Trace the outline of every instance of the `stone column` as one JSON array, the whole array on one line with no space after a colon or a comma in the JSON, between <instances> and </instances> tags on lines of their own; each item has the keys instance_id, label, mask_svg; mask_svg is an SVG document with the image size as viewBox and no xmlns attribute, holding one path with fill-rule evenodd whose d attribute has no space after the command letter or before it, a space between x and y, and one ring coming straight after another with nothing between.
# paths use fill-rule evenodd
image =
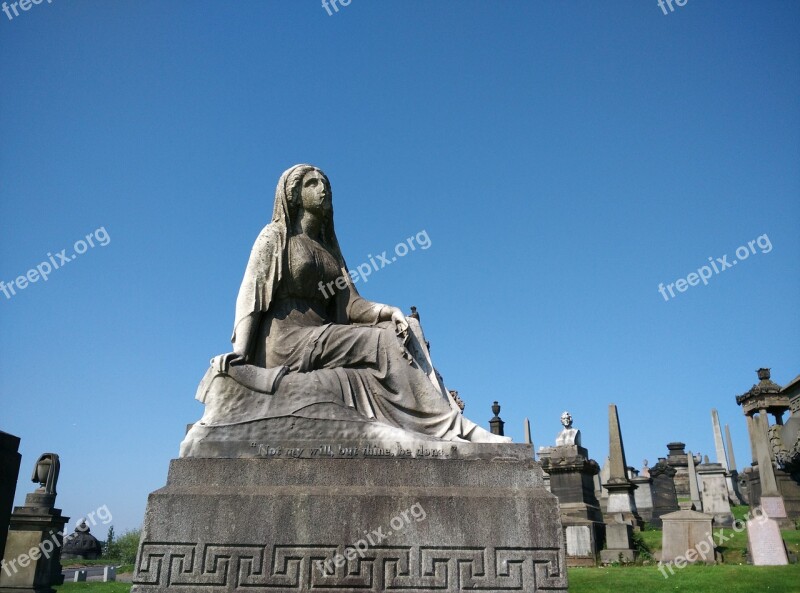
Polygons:
<instances>
[{"instance_id":1,"label":"stone column","mask_svg":"<svg viewBox=\"0 0 800 593\"><path fill-rule=\"evenodd\" d=\"M732 443L732 441L728 423L725 426L725 435L726 439L729 465L729 471L735 472L737 471L737 467L735 459L735 455Z\"/></svg>"},{"instance_id":2,"label":"stone column","mask_svg":"<svg viewBox=\"0 0 800 593\"><path fill-rule=\"evenodd\" d=\"M26 496L25 505L15 508L11 518L5 552L0 573L0 593L55 593L54 585L61 585L64 580L61 570L60 558L63 541L63 529L69 518L61 515L61 510L54 508L56 496L56 485L59 469L58 455L47 453L40 457L34 470L33 481L41 483L41 487Z\"/></svg>"},{"instance_id":3,"label":"stone column","mask_svg":"<svg viewBox=\"0 0 800 593\"><path fill-rule=\"evenodd\" d=\"M20 466L21 456L17 451L21 440L17 437L0 431L0 558L3 558L10 516L13 504Z\"/></svg>"},{"instance_id":4,"label":"stone column","mask_svg":"<svg viewBox=\"0 0 800 593\"><path fill-rule=\"evenodd\" d=\"M691 504L693 510L703 512L703 507L698 488L698 480L695 468L694 460L692 452L689 450L687 460L688 458L689 481Z\"/></svg>"},{"instance_id":5,"label":"stone column","mask_svg":"<svg viewBox=\"0 0 800 593\"><path fill-rule=\"evenodd\" d=\"M717 462L722 465L726 472L727 472L729 468L726 454L724 446L718 413L716 409L712 409L711 413L712 417L712 424L715 447Z\"/></svg>"},{"instance_id":6,"label":"stone column","mask_svg":"<svg viewBox=\"0 0 800 593\"><path fill-rule=\"evenodd\" d=\"M752 460L752 464L755 465L758 463L758 448L756 434L757 429L755 425L755 420L751 414L746 414L746 420L747 426L751 449Z\"/></svg>"}]
</instances>

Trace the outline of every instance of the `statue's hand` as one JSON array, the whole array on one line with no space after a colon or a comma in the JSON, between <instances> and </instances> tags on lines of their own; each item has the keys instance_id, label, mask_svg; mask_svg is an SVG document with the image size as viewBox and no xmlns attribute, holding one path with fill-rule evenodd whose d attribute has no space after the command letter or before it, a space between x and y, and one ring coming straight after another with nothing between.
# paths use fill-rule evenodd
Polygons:
<instances>
[{"instance_id":1,"label":"statue's hand","mask_svg":"<svg viewBox=\"0 0 800 593\"><path fill-rule=\"evenodd\" d=\"M396 307L391 307L391 320L395 323L398 335L399 335L405 339L407 339L409 326L407 321L404 315L400 309Z\"/></svg>"},{"instance_id":2,"label":"statue's hand","mask_svg":"<svg viewBox=\"0 0 800 593\"><path fill-rule=\"evenodd\" d=\"M235 366L245 364L246 362L245 356L236 352L230 352L216 357L211 361L212 365L216 362L219 372L227 373L230 366Z\"/></svg>"}]
</instances>

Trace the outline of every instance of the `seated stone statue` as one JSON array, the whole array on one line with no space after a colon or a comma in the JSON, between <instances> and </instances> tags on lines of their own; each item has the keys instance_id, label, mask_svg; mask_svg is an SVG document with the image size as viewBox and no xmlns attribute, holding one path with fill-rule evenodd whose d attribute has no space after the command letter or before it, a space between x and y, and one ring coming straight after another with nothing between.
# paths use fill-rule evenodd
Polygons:
<instances>
[{"instance_id":1,"label":"seated stone statue","mask_svg":"<svg viewBox=\"0 0 800 593\"><path fill-rule=\"evenodd\" d=\"M182 456L196 455L195 445L205 440L250 440L259 438L308 439L330 438L400 440L412 433L416 439L483 442L510 442L508 438L494 435L465 418L433 367L419 321L405 317L399 308L362 299L352 282L334 230L331 186L323 172L310 165L297 165L284 172L277 185L272 222L265 227L255 241L237 299L231 353L215 357L196 394L207 405L203 418L190 429L182 445Z\"/></svg>"}]
</instances>

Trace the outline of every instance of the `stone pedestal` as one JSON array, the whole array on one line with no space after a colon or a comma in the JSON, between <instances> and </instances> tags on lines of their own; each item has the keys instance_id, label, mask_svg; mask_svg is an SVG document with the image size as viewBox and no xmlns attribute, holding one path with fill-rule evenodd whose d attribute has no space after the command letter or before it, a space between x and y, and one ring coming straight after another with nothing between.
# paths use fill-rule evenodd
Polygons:
<instances>
[{"instance_id":1,"label":"stone pedestal","mask_svg":"<svg viewBox=\"0 0 800 593\"><path fill-rule=\"evenodd\" d=\"M56 593L51 585L60 585L64 582L60 561L61 548L63 541L63 529L69 518L61 515L61 510L54 508L55 495L35 492L27 495L24 506L15 508L10 520L10 525L0 578L0 593Z\"/></svg>"},{"instance_id":2,"label":"stone pedestal","mask_svg":"<svg viewBox=\"0 0 800 593\"><path fill-rule=\"evenodd\" d=\"M561 445L550 448L547 456L542 458L542 466L546 474L550 476L550 492L558 498L561 514L562 525L565 531L567 566L595 566L597 554L603 542L604 530L603 519L595 493L594 477L599 474L599 467L596 461L589 459L587 449L576 445ZM586 543L591 547L586 553Z\"/></svg>"},{"instance_id":3,"label":"stone pedestal","mask_svg":"<svg viewBox=\"0 0 800 593\"><path fill-rule=\"evenodd\" d=\"M0 559L4 558L4 552L7 533L19 472L21 456L18 452L20 441L18 437L0 431Z\"/></svg>"},{"instance_id":4,"label":"stone pedestal","mask_svg":"<svg viewBox=\"0 0 800 593\"><path fill-rule=\"evenodd\" d=\"M530 446L439 443L424 450L357 443L272 445L255 447L264 457L230 459L183 458L171 461L167 486L150 494L137 561L132 593L183 593L281 590L303 592L323 590L374 592L397 589L412 593L419 591L567 591L563 538L556 498L543 489L543 473Z\"/></svg>"},{"instance_id":5,"label":"stone pedestal","mask_svg":"<svg viewBox=\"0 0 800 593\"><path fill-rule=\"evenodd\" d=\"M663 526L661 563L668 563L683 559L690 563L699 562L714 562L715 558L712 530L712 516L707 514L689 510L682 510L661 516Z\"/></svg>"},{"instance_id":6,"label":"stone pedestal","mask_svg":"<svg viewBox=\"0 0 800 593\"><path fill-rule=\"evenodd\" d=\"M700 483L700 493L702 501L702 507L705 514L713 516L715 527L731 527L734 521L729 502L728 488L725 469L720 463L705 463L697 467L697 472Z\"/></svg>"},{"instance_id":7,"label":"stone pedestal","mask_svg":"<svg viewBox=\"0 0 800 593\"><path fill-rule=\"evenodd\" d=\"M669 452L666 461L675 471L673 479L676 493L678 497L683 497L687 498L691 496L689 484L688 456L685 450L685 443L681 442L672 442L667 444Z\"/></svg>"},{"instance_id":8,"label":"stone pedestal","mask_svg":"<svg viewBox=\"0 0 800 593\"><path fill-rule=\"evenodd\" d=\"M603 564L607 564L615 562L633 562L635 559L635 552L631 547L630 543L632 538L633 528L630 524L617 522L606 524L606 548L601 551L600 557Z\"/></svg>"}]
</instances>

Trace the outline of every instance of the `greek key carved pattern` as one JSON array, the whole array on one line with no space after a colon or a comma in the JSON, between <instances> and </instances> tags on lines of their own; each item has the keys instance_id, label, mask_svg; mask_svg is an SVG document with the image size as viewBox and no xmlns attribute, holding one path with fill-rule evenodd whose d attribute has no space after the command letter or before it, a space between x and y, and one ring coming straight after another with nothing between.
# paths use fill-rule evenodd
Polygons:
<instances>
[{"instance_id":1,"label":"greek key carved pattern","mask_svg":"<svg viewBox=\"0 0 800 593\"><path fill-rule=\"evenodd\" d=\"M136 592L169 590L178 593L194 593L199 590L209 593L237 591L312 590L322 593L337 593L350 588L372 593L395 590L411 593L418 591L439 591L443 593L509 591L567 591L566 575L559 549L509 548L500 547L475 548L414 546L375 547L362 551L363 557L350 555L352 560L344 560L345 550L343 546L285 546L160 543L142 543L134 583ZM332 561L338 554L340 567Z\"/></svg>"}]
</instances>

